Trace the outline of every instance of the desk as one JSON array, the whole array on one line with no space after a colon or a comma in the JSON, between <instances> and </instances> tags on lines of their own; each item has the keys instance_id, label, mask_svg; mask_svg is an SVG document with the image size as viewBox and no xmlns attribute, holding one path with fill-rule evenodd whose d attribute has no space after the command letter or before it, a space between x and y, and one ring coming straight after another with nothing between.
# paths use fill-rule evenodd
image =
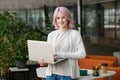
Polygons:
<instances>
[{"instance_id":1,"label":"desk","mask_svg":"<svg viewBox=\"0 0 120 80\"><path fill-rule=\"evenodd\" d=\"M92 76L92 70L88 70L88 76L81 76L80 75L79 80L91 80L100 78L107 77L108 80L112 80L111 77L115 74L117 73L115 71L111 71L109 70L108 69L107 74L102 74L100 70L100 76ZM46 76L45 77L46 67L41 67L36 69L37 75L39 78L45 78Z\"/></svg>"},{"instance_id":2,"label":"desk","mask_svg":"<svg viewBox=\"0 0 120 80\"><path fill-rule=\"evenodd\" d=\"M24 80L27 79L25 80L29 80L29 75L28 77L29 71L29 69L28 68L20 69L16 68L18 67L10 67L9 70L11 72L11 76L12 80L14 80L14 74L16 73L20 73L24 75Z\"/></svg>"}]
</instances>

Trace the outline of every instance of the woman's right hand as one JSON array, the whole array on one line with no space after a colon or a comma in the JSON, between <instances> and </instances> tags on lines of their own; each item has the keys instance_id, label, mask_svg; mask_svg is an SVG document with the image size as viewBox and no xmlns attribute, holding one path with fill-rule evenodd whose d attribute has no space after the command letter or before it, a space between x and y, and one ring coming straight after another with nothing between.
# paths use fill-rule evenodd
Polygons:
<instances>
[{"instance_id":1,"label":"woman's right hand","mask_svg":"<svg viewBox=\"0 0 120 80\"><path fill-rule=\"evenodd\" d=\"M42 59L37 62L41 65L39 66L45 66L46 64L45 60L43 59Z\"/></svg>"}]
</instances>

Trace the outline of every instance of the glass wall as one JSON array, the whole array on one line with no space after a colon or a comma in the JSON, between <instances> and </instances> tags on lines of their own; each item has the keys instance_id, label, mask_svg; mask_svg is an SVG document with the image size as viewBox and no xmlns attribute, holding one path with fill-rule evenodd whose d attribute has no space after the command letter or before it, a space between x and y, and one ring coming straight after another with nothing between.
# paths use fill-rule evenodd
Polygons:
<instances>
[{"instance_id":1,"label":"glass wall","mask_svg":"<svg viewBox=\"0 0 120 80\"><path fill-rule=\"evenodd\" d=\"M85 3L83 4L82 5L82 24L81 22L82 28L82 35L85 36L90 37L105 38L109 38L120 39L120 35L119 37L120 31L120 2L119 0L115 0L118 1L118 2L106 0L107 1L103 0L81 0ZM12 7L11 5L10 9L17 14L17 19L18 19L26 23L27 27L28 26L34 25L32 26L42 29L52 26L52 15L54 10L56 6L65 6L69 8L73 17L76 23L77 21L77 0L71 1L70 0L64 1L64 3L61 2L63 1L57 1L53 3L53 2L45 0L46 2L43 4L40 3L44 3L36 0L34 3L32 0L29 1L29 4L26 5L27 0L23 1L25 2L20 3L19 0L17 1L19 5L14 5L17 6L12 8L15 8L15 9L11 9ZM48 8L49 26L46 25L46 19L45 15L44 6L42 5L46 5ZM0 6L3 8L7 9L6 8L8 7L4 7L1 6L4 5L5 5L4 2L1 2L2 5ZM1 12L5 10L0 10L2 11ZM11 3L14 4L14 2ZM17 10L16 8L18 8ZM35 4L37 5L34 5Z\"/></svg>"},{"instance_id":2,"label":"glass wall","mask_svg":"<svg viewBox=\"0 0 120 80\"><path fill-rule=\"evenodd\" d=\"M119 37L118 38L118 34L120 27L119 23L120 15L120 11L119 13L120 9L116 3L114 2L112 3L105 3L104 6L105 10L104 11L104 19L105 19L104 23L105 33L105 37L108 37L118 39Z\"/></svg>"},{"instance_id":3,"label":"glass wall","mask_svg":"<svg viewBox=\"0 0 120 80\"><path fill-rule=\"evenodd\" d=\"M107 38L120 39L120 37L117 35L120 35L120 8L119 4L120 6L120 1L114 2L116 1L100 2L98 4L97 0L95 3L88 3L87 5L83 5L82 19L84 31L83 34L84 32L84 36L95 37L102 38L100 37L105 38Z\"/></svg>"},{"instance_id":4,"label":"glass wall","mask_svg":"<svg viewBox=\"0 0 120 80\"><path fill-rule=\"evenodd\" d=\"M52 20L53 12L56 7L57 6L50 6L52 7L45 5L44 7L32 9L19 9L15 10L17 9L13 10L1 10L1 12L7 11L12 12L14 12L16 15L16 19L21 21L25 23L26 23L26 25L27 27L32 26L34 28L36 28L42 31L44 30L46 33L51 31L52 29L53 31ZM74 5L70 6L72 5L68 6L65 7L68 7L70 9L71 13L71 14L75 19L77 16L73 14L75 10L74 9L73 11L74 7L71 7ZM46 13L47 11L47 15Z\"/></svg>"}]
</instances>

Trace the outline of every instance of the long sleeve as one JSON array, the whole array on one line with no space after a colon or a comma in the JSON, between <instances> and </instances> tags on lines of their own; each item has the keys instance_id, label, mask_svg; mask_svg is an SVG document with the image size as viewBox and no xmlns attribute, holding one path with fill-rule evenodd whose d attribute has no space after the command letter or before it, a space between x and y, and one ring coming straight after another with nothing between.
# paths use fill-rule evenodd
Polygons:
<instances>
[{"instance_id":1,"label":"long sleeve","mask_svg":"<svg viewBox=\"0 0 120 80\"><path fill-rule=\"evenodd\" d=\"M75 32L75 34L73 34L70 36L72 40L71 43L73 45L71 49L72 49L71 52L58 52L58 54L60 57L69 58L84 58L86 55L85 47L84 46L83 41L80 34L81 33Z\"/></svg>"},{"instance_id":2,"label":"long sleeve","mask_svg":"<svg viewBox=\"0 0 120 80\"><path fill-rule=\"evenodd\" d=\"M62 34L57 30L54 31L50 33L49 34L47 40L49 42L53 44L56 54L57 52L58 57L60 57L67 58L67 59L57 64L52 64L54 65L49 64L46 72L46 75L51 75L52 73L57 74L69 76L71 76L71 78L75 78L79 77L79 69L78 62L78 58L84 58L86 55L85 47L84 46L81 36L79 32L75 30L69 30L66 32Z\"/></svg>"}]
</instances>

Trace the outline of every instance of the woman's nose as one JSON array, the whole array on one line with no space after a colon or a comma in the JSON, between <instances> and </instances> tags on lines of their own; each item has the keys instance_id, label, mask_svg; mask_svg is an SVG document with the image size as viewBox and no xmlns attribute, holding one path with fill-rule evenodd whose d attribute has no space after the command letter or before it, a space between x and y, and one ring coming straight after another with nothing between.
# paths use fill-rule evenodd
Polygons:
<instances>
[{"instance_id":1,"label":"woman's nose","mask_svg":"<svg viewBox=\"0 0 120 80\"><path fill-rule=\"evenodd\" d=\"M61 23L63 21L61 17L60 20Z\"/></svg>"}]
</instances>

